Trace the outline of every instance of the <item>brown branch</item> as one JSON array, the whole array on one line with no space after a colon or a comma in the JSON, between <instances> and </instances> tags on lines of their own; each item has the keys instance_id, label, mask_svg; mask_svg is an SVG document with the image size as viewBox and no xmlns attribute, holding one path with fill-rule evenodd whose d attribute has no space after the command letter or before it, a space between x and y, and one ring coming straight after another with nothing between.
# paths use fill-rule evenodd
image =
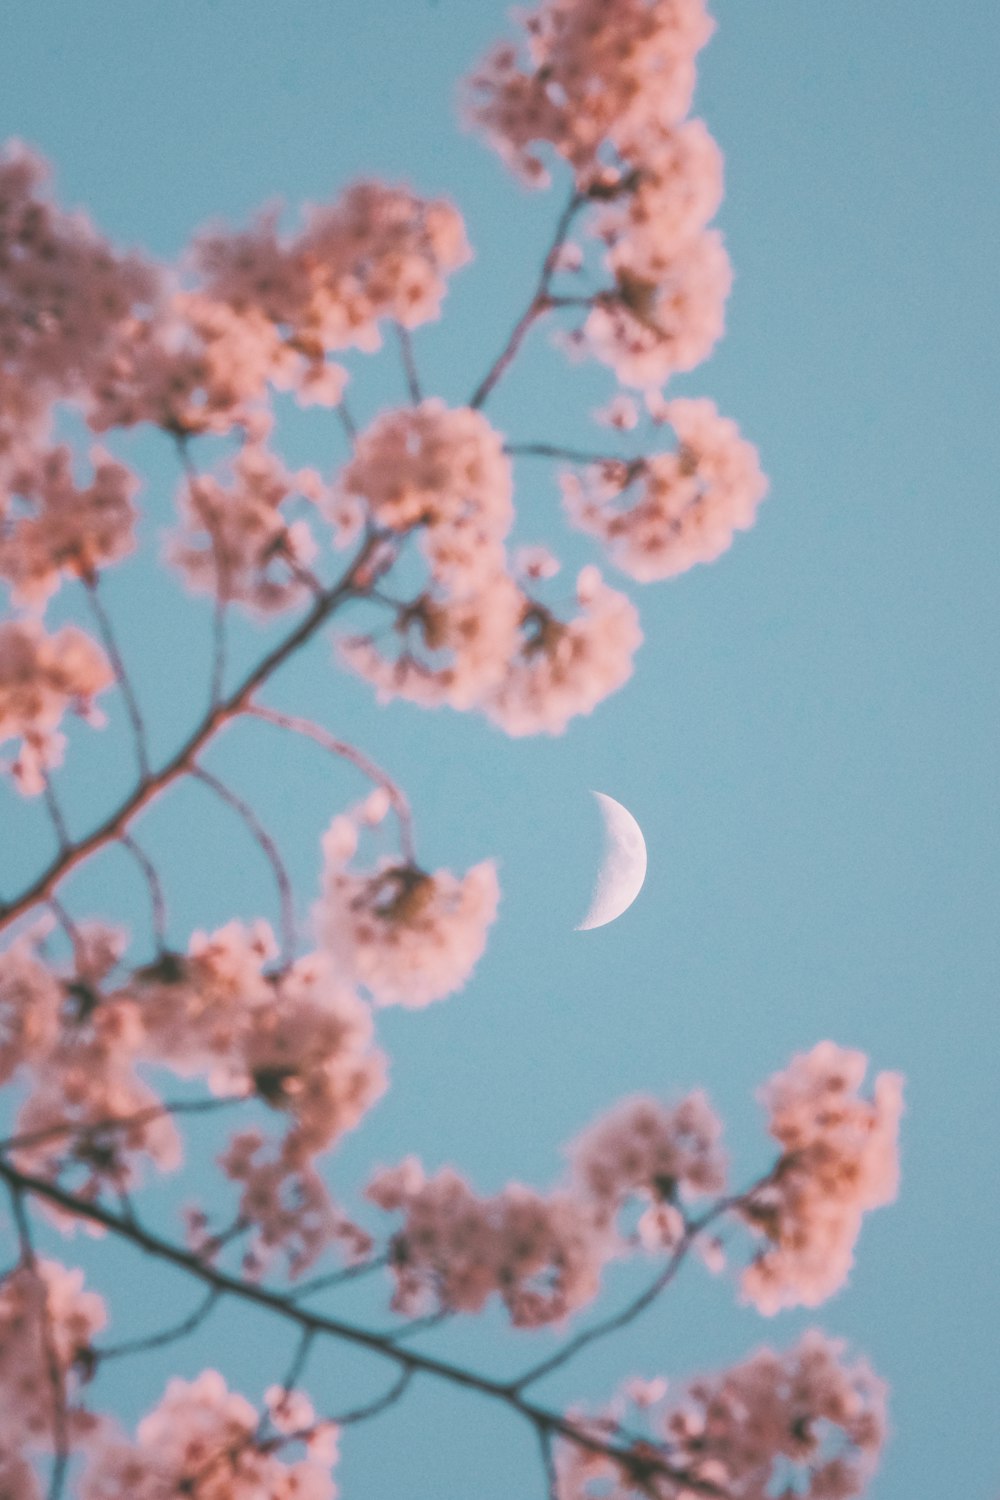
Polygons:
<instances>
[{"instance_id":1,"label":"brown branch","mask_svg":"<svg viewBox=\"0 0 1000 1500\"><path fill-rule=\"evenodd\" d=\"M196 756L218 732L245 711L253 692L273 674L347 599L361 592L355 580L380 543L377 535L369 535L343 577L317 600L296 627L255 665L233 692L209 710L184 744L162 768L142 781L117 809L87 835L68 846L30 886L0 908L0 932L37 903L45 900L70 871L98 850L119 837L133 819L167 787L190 771Z\"/></svg>"},{"instance_id":2,"label":"brown branch","mask_svg":"<svg viewBox=\"0 0 1000 1500\"><path fill-rule=\"evenodd\" d=\"M0 1175L15 1193L30 1193L77 1217L99 1225L158 1260L175 1266L219 1292L270 1312L300 1328L365 1348L415 1374L426 1374L498 1400L542 1430L604 1456L631 1474L639 1461L630 1449L604 1442L559 1413L526 1400L516 1384L502 1383L463 1367L392 1342L376 1333L297 1306L288 1296L231 1275L95 1202L83 1201L55 1183L22 1172L0 1157ZM661 1476L711 1498L724 1494L718 1487L671 1465L665 1457L643 1454L641 1464L644 1475Z\"/></svg>"},{"instance_id":3,"label":"brown branch","mask_svg":"<svg viewBox=\"0 0 1000 1500\"><path fill-rule=\"evenodd\" d=\"M250 805L220 780L195 762L189 770L192 777L207 786L224 802L238 814L265 856L272 870L278 890L281 910L281 945L283 966L287 967L294 961L297 943L293 892L290 877L276 843L260 822Z\"/></svg>"},{"instance_id":4,"label":"brown branch","mask_svg":"<svg viewBox=\"0 0 1000 1500\"><path fill-rule=\"evenodd\" d=\"M553 238L544 260L536 288L527 308L514 326L505 345L476 389L468 403L473 410L481 408L516 356L525 337L534 323L550 306L549 287L557 269L559 255L574 218L586 200L584 195L574 191L559 218Z\"/></svg>"},{"instance_id":5,"label":"brown branch","mask_svg":"<svg viewBox=\"0 0 1000 1500\"><path fill-rule=\"evenodd\" d=\"M202 504L198 493L199 473L190 456L188 435L177 433L175 439L178 455L186 476L192 505L200 517L210 539L215 572L216 592L213 611L213 660L210 687L210 709L214 709L221 701L223 681L225 674L227 648L226 631L226 612L229 599L227 570L219 544L216 530L208 511Z\"/></svg>"}]
</instances>

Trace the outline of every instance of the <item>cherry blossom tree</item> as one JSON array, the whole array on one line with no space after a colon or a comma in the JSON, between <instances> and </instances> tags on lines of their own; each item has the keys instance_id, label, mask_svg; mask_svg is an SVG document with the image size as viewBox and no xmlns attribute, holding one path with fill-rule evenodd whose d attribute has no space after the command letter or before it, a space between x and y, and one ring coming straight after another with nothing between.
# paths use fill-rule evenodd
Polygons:
<instances>
[{"instance_id":1,"label":"cherry blossom tree","mask_svg":"<svg viewBox=\"0 0 1000 1500\"><path fill-rule=\"evenodd\" d=\"M642 636L634 597L587 562L567 604L552 593L560 562L545 540L512 552L516 460L552 462L569 525L591 538L604 565L644 585L718 558L753 521L766 487L754 448L710 400L664 396L670 377L697 367L721 335L731 272L715 216L722 194L722 156L702 122L690 117L697 57L713 29L702 0L544 0L472 71L463 88L463 116L528 188L560 194L549 249L510 335L456 407L423 390L414 331L442 314L449 279L471 256L459 209L401 186L362 179L287 230L272 211L243 229L202 232L173 268L113 248L84 216L58 207L42 159L16 142L0 157L0 572L10 603L0 630L0 738L10 750L3 771L52 824L58 851L25 888L0 902L0 1078L12 1101L0 1158L12 1252L0 1283L0 1495L11 1500L75 1491L85 1500L329 1498L351 1426L375 1418L424 1379L471 1389L520 1418L539 1439L540 1490L553 1500L797 1496L841 1500L863 1492L885 1432L885 1388L862 1359L819 1330L682 1386L627 1379L600 1410L554 1408L535 1396L541 1379L640 1316L697 1254L761 1314L821 1304L847 1280L864 1214L896 1195L901 1079L883 1072L865 1093L866 1057L826 1040L788 1062L760 1090L770 1148L754 1181L731 1183L721 1122L706 1096L628 1098L579 1130L557 1185L543 1191L517 1182L485 1197L456 1169L429 1170L413 1156L373 1172L353 1208L335 1200L323 1167L387 1088L377 1010L445 1001L470 981L498 912L498 873L489 858L462 872L422 867L408 798L364 747L268 704L268 688L290 658L337 617L332 664L365 680L378 698L483 715L507 735L559 734L627 681ZM177 455L176 519L164 565L215 608L208 706L169 760L153 760L142 705L155 684L132 682L100 581L134 552L142 479L106 443L145 424ZM167 922L168 891L142 841L142 814L193 778L241 818L273 870L281 918L178 937ZM202 762L214 739L258 720L349 763L365 790L318 835L324 868L308 935L300 933L282 852L253 809ZM266 1310L296 1335L296 1355L257 1407L217 1369L172 1381L133 1433L102 1407L101 1375L109 1361L184 1339L224 1301ZM486 410L528 338L546 327L570 358L606 365L617 389L597 420L617 436L582 452L493 427ZM186 1277L202 1299L181 1322L114 1345L115 1294L37 1248L40 1235L83 1229ZM108 697L119 695L133 740L137 776L102 822L71 837L58 790L69 714L99 729ZM557 1329L556 1350L504 1382L405 1339L492 1304L518 1330ZM217 1111L232 1119L211 1204L192 1203L173 1237L149 1229L138 1209L164 1174L181 1171L189 1117ZM150 899L149 930L128 932L62 900L68 875L117 846L127 850ZM308 1389L308 1359L324 1340L369 1350L385 1367L384 1393L351 1409L328 1409ZM339 427L349 455L335 473L288 467L275 434L280 392ZM402 360L409 402L375 413L354 410L348 362L382 352ZM278 622L274 641L235 683L227 649L241 612ZM356 1325L337 1312L338 1289L364 1276L384 1287L386 1329ZM599 1311L605 1269L630 1257L650 1267L646 1288L623 1309ZM49 627L45 613L57 595L82 621ZM85 455L71 436L86 426L96 443Z\"/></svg>"}]
</instances>

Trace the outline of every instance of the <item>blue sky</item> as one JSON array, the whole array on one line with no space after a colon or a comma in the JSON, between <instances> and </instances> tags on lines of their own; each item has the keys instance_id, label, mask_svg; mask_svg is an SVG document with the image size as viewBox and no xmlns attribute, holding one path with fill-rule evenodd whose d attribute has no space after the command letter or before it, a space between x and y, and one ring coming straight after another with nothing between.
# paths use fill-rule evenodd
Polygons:
<instances>
[{"instance_id":1,"label":"blue sky","mask_svg":"<svg viewBox=\"0 0 1000 1500\"><path fill-rule=\"evenodd\" d=\"M772 487L757 524L721 561L668 584L636 590L647 638L630 685L562 738L512 742L477 720L374 704L363 686L332 671L325 642L291 665L267 701L317 716L376 755L410 792L424 862L458 868L492 854L501 861L502 915L476 979L463 994L424 1013L381 1015L393 1089L329 1169L347 1198L371 1167L415 1149L430 1166L455 1163L485 1192L513 1177L544 1186L560 1172L560 1144L623 1093L705 1087L727 1121L737 1171L748 1176L768 1158L752 1091L793 1053L829 1036L908 1076L901 1200L866 1223L851 1285L815 1315L759 1319L696 1267L645 1323L550 1382L551 1400L603 1399L622 1376L709 1369L816 1322L858 1344L892 1385L892 1439L873 1492L880 1500L995 1493L1000 1447L995 1408L998 1087L996 702L998 394L996 249L1000 227L996 90L1000 29L990 0L971 0L949 18L931 0L715 3L719 32L704 57L697 105L727 155L727 195L720 218L737 274L726 341L678 390L711 395L759 447ZM465 213L477 260L454 280L444 319L416 341L426 384L452 402L467 396L526 299L561 197L526 194L455 120L455 81L504 25L502 7L482 0L170 0L5 0L0 53L0 136L21 136L52 159L62 202L85 207L111 238L171 258L206 219L244 220L264 200L321 201L359 173L454 197ZM383 1421L347 1437L341 1475L344 1495L500 1499L543 1492L533 1437L487 1405L427 1385ZM169 879L173 935L274 909L266 874L239 829L196 788L176 792L142 826ZM142 563L107 580L163 756L201 707L208 614ZM316 754L253 726L221 743L210 763L255 800L283 841L305 912L316 888L318 832L358 786ZM569 370L540 338L489 411L510 438L580 438L612 384L596 366ZM130 1420L156 1399L166 1372L215 1363L253 1395L271 1378L274 1329L227 1310L187 1349L109 1374L107 1397ZM601 842L588 787L607 791L635 811L649 847L649 880L636 906L612 927L577 935ZM146 1327L190 1295L113 1247L74 1242L63 1251L117 1291L123 1329ZM105 734L77 736L65 790L75 828L86 828L130 774L119 717ZM554 476L538 464L518 471L522 533L581 559L587 550L561 532ZM514 1368L536 1352L489 1318L435 1335L435 1347L489 1368ZM148 476L146 538L155 551L177 479L167 444L146 433L120 445ZM0 794L6 891L48 854L36 810ZM109 856L66 887L75 911L139 911L125 864ZM322 1356L312 1386L334 1406L383 1377L358 1360ZM285 450L329 468L344 455L335 429L291 418ZM359 411L404 399L400 372L389 355L357 375ZM201 1132L191 1178L206 1183L213 1138ZM248 660L265 637L250 627L238 647Z\"/></svg>"}]
</instances>

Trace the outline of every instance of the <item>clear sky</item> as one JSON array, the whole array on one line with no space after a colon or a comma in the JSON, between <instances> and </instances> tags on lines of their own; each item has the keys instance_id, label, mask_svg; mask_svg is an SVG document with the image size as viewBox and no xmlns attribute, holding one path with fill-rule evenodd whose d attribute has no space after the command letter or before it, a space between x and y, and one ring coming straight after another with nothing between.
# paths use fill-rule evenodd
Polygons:
<instances>
[{"instance_id":1,"label":"clear sky","mask_svg":"<svg viewBox=\"0 0 1000 1500\"><path fill-rule=\"evenodd\" d=\"M760 1319L696 1266L642 1325L560 1374L545 1395L598 1401L628 1373L681 1375L737 1359L765 1340L785 1346L812 1321L855 1342L892 1384L892 1438L873 1492L880 1500L996 1494L1000 1456L996 1408L998 1185L997 860L998 303L1000 26L994 0L807 3L715 0L719 32L703 59L698 108L726 152L728 189L720 219L737 272L726 341L678 390L712 396L759 446L772 488L756 526L720 561L669 584L636 589L647 637L632 683L562 738L510 741L479 720L373 704L365 687L333 672L320 642L269 690L273 705L312 712L377 755L411 794L424 862L458 869L491 854L500 859L504 905L485 960L465 993L423 1013L380 1016L394 1085L330 1169L346 1197L370 1166L416 1150L431 1167L453 1162L485 1192L513 1177L545 1187L560 1171L559 1145L623 1093L705 1087L727 1121L738 1174L747 1178L768 1159L752 1091L792 1054L827 1036L908 1077L901 1200L867 1220L851 1285L815 1315ZM208 218L240 221L266 199L323 201L356 174L377 174L456 199L465 213L477 261L454 279L443 322L417 337L425 384L454 402L468 395L526 298L561 197L526 194L455 120L454 83L505 23L492 0L4 0L0 32L0 136L19 135L53 160L62 202L85 207L111 238L171 258ZM533 1436L487 1404L427 1385L388 1417L347 1437L340 1478L345 1496L502 1500L542 1493ZM177 793L145 825L170 882L173 935L274 909L257 850L196 789ZM164 755L203 702L208 614L139 564L107 581ZM318 830L358 787L311 753L254 728L220 746L211 763L254 799L283 839L305 911L316 887ZM489 410L511 438L579 438L612 383L597 367L568 370L540 339ZM275 1329L225 1311L191 1347L109 1375L106 1392L129 1421L157 1399L165 1373L216 1363L252 1396L272 1377ZM632 808L649 844L649 880L636 906L612 927L577 935L601 843L592 786ZM62 1252L94 1268L113 1264L123 1327L146 1328L191 1294L112 1247L77 1241ZM76 828L86 827L130 773L117 719L106 734L76 737L75 771L64 781ZM504 1338L493 1317L434 1335L435 1347L489 1368L515 1368L540 1345ZM519 473L522 534L583 558L580 539L562 541L554 476L538 465ZM36 811L1 795L5 890L49 852ZM147 537L154 547L176 478L166 444L146 435L120 446L149 475ZM110 855L67 888L75 911L132 910L123 867ZM313 1388L333 1405L384 1379L368 1362L323 1356ZM278 442L327 468L343 456L337 432L295 419ZM360 411L404 399L398 367L387 357L358 378Z\"/></svg>"}]
</instances>

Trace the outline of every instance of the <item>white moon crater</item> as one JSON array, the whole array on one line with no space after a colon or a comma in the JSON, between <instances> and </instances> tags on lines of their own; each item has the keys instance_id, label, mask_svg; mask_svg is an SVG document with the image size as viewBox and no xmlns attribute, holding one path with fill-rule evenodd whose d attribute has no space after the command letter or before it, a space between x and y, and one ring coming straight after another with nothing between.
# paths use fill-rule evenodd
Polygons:
<instances>
[{"instance_id":1,"label":"white moon crater","mask_svg":"<svg viewBox=\"0 0 1000 1500\"><path fill-rule=\"evenodd\" d=\"M637 822L627 809L611 797L599 792L594 792L604 824L605 849L588 912L575 930L581 931L600 927L616 919L632 904L644 883L647 867L647 853L644 838Z\"/></svg>"}]
</instances>

